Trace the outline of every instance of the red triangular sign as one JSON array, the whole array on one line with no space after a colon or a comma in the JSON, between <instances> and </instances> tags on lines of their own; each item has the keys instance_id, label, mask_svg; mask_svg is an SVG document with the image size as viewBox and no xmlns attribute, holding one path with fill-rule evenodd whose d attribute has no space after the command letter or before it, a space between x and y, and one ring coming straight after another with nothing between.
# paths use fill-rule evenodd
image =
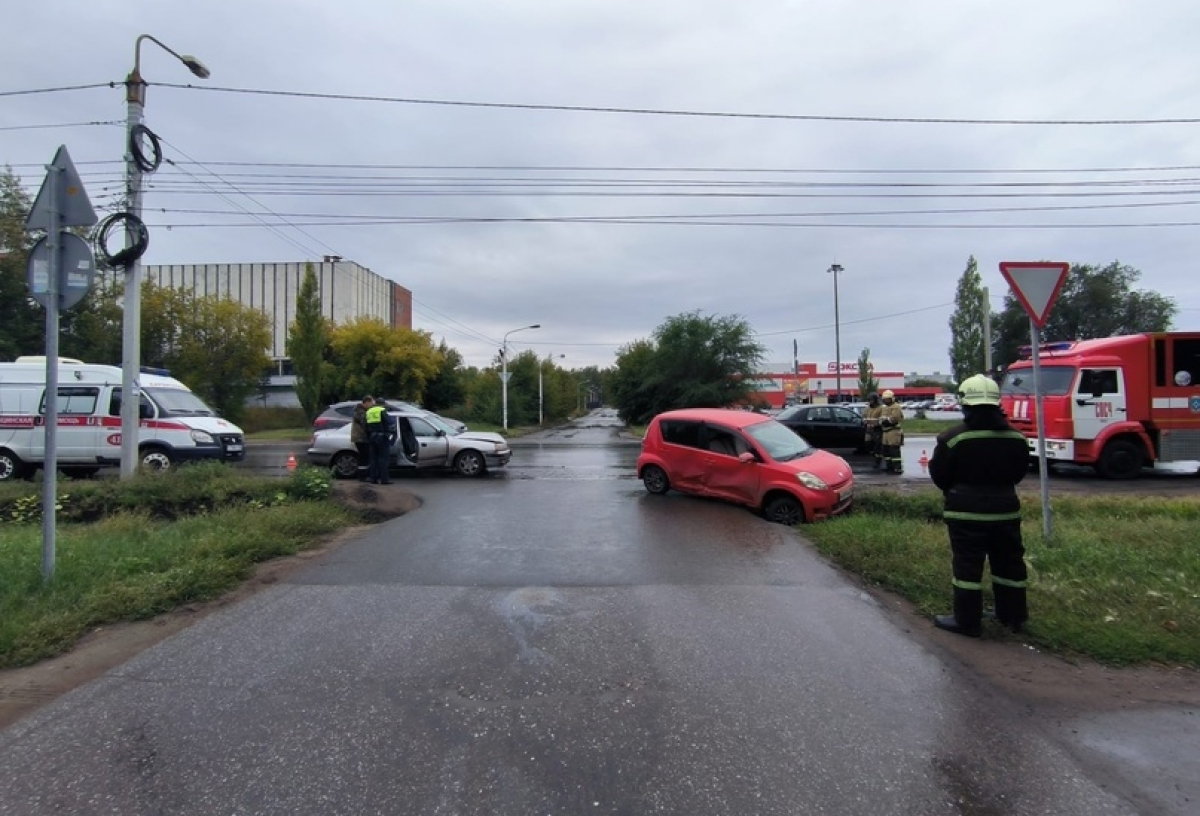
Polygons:
<instances>
[{"instance_id":1,"label":"red triangular sign","mask_svg":"<svg viewBox=\"0 0 1200 816\"><path fill-rule=\"evenodd\" d=\"M1009 284L1013 292L1038 328L1043 327L1051 309L1063 286L1069 270L1069 264L1064 262L1001 262L999 266L1002 274Z\"/></svg>"}]
</instances>

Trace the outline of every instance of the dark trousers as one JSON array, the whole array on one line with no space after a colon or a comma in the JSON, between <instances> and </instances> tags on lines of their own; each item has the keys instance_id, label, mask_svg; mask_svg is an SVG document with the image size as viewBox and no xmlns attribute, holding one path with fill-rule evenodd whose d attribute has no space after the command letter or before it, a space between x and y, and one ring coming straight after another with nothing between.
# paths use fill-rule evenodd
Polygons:
<instances>
[{"instance_id":1,"label":"dark trousers","mask_svg":"<svg viewBox=\"0 0 1200 816\"><path fill-rule=\"evenodd\" d=\"M388 433L370 433L370 455L368 473L368 478L374 482L385 483L389 481L390 439Z\"/></svg>"},{"instance_id":2,"label":"dark trousers","mask_svg":"<svg viewBox=\"0 0 1200 816\"><path fill-rule=\"evenodd\" d=\"M952 564L956 601L956 617L959 612L959 600L963 601L970 620L959 620L959 625L978 626L982 607L982 582L985 560L990 564L997 619L1008 626L1020 626L1028 619L1026 595L1027 571L1019 520L997 521L948 520L947 525L952 553Z\"/></svg>"},{"instance_id":3,"label":"dark trousers","mask_svg":"<svg viewBox=\"0 0 1200 816\"><path fill-rule=\"evenodd\" d=\"M370 458L370 444L368 440L364 442L354 442L357 452L359 478L368 478Z\"/></svg>"}]
</instances>

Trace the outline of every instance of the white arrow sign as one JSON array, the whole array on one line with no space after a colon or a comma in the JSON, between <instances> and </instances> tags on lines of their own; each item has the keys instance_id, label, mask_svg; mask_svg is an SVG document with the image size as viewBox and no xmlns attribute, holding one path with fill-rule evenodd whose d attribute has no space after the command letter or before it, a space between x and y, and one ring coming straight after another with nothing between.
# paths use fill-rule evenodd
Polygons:
<instances>
[{"instance_id":1,"label":"white arrow sign","mask_svg":"<svg viewBox=\"0 0 1200 816\"><path fill-rule=\"evenodd\" d=\"M1051 309L1063 286L1069 270L1069 264L1064 262L1001 262L999 266L1002 274L1038 329L1043 327Z\"/></svg>"}]
</instances>

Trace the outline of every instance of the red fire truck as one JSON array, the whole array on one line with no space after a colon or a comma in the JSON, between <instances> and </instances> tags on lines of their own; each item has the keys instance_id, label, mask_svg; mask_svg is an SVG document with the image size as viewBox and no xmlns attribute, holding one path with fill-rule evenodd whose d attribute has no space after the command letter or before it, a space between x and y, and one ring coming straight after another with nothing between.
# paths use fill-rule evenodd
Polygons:
<instances>
[{"instance_id":1,"label":"red fire truck","mask_svg":"<svg viewBox=\"0 0 1200 816\"><path fill-rule=\"evenodd\" d=\"M1200 469L1200 333L1150 333L1043 345L1040 349L1041 388L1045 415L1045 451L1048 464L1063 462L1094 466L1098 473L1110 479L1137 479L1145 466L1161 467L1170 463L1193 463ZM1011 423L1028 438L1031 457L1037 457L1037 420L1031 352L1025 347L1020 359L1007 369L1001 387L1001 404Z\"/></svg>"}]
</instances>

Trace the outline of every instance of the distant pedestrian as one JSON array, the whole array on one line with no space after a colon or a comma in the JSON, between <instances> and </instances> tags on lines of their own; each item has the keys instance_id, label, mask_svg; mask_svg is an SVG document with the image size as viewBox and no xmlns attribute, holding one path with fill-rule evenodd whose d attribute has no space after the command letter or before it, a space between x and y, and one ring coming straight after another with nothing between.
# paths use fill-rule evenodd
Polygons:
<instances>
[{"instance_id":1,"label":"distant pedestrian","mask_svg":"<svg viewBox=\"0 0 1200 816\"><path fill-rule=\"evenodd\" d=\"M383 401L376 401L366 412L365 417L370 445L370 455L368 471L368 480L375 484L390 484L389 470L392 444L396 441L396 426Z\"/></svg>"},{"instance_id":2,"label":"distant pedestrian","mask_svg":"<svg viewBox=\"0 0 1200 816\"><path fill-rule=\"evenodd\" d=\"M370 445L368 432L366 424L366 412L374 403L374 398L369 395L363 398L354 410L351 422L351 441L357 450L358 472L358 478L363 479L369 478Z\"/></svg>"},{"instance_id":3,"label":"distant pedestrian","mask_svg":"<svg viewBox=\"0 0 1200 816\"><path fill-rule=\"evenodd\" d=\"M868 399L868 407L864 410L865 430L865 448L871 454L873 462L873 469L881 469L883 463L882 444L882 430L879 423L883 413L883 409L878 393L872 392Z\"/></svg>"},{"instance_id":4,"label":"distant pedestrian","mask_svg":"<svg viewBox=\"0 0 1200 816\"><path fill-rule=\"evenodd\" d=\"M1021 531L1020 500L1015 488L1028 472L1029 447L1024 436L1010 425L1000 408L1000 391L995 381L983 373L964 380L957 395L965 419L939 435L928 468L933 481L944 494L943 513L952 551L953 588L953 614L934 618L937 628L973 637L980 637L983 605L983 573L986 559L990 567L996 619L1016 632L1028 619L1026 592L1027 575Z\"/></svg>"},{"instance_id":5,"label":"distant pedestrian","mask_svg":"<svg viewBox=\"0 0 1200 816\"><path fill-rule=\"evenodd\" d=\"M903 410L895 400L894 393L890 389L884 391L881 395L883 406L879 422L881 433L880 439L882 456L885 472L899 474L903 472L903 463L901 452L904 439L903 431L901 427L903 420Z\"/></svg>"}]
</instances>

